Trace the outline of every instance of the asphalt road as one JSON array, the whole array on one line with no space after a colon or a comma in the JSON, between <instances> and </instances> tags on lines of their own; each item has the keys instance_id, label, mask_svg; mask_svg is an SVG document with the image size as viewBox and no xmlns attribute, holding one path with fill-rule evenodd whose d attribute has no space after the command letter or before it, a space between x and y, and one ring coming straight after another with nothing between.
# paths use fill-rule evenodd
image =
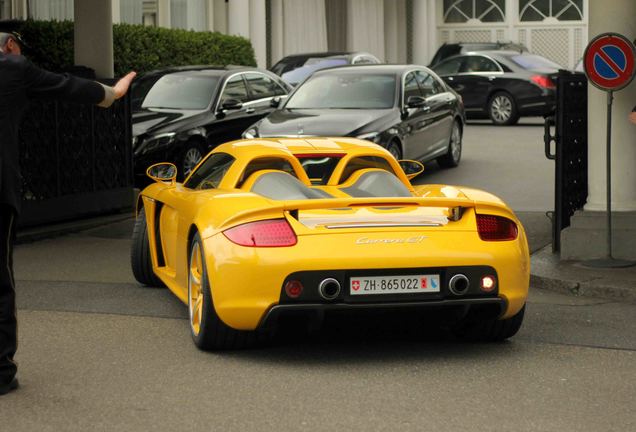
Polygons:
<instances>
[{"instance_id":1,"label":"asphalt road","mask_svg":"<svg viewBox=\"0 0 636 432\"><path fill-rule=\"evenodd\" d=\"M190 340L185 306L166 290L144 288L135 283L129 266L130 220L84 232L17 246L15 257L18 297L20 346L18 356L21 389L0 399L0 431L158 431L193 430L244 431L425 430L448 431L636 431L636 305L561 295L532 288L524 326L511 341L497 344L465 344L436 328L422 325L416 317L404 316L397 324L392 320L331 322L323 331L313 335L284 334L267 347L248 351L209 353L198 351ZM461 168L445 172L429 169L428 176L442 182L447 175L472 182L464 165L486 165L480 158L489 143L503 141L497 134L516 136L512 156L535 157L530 144L539 127L497 128L470 125L467 131L466 148ZM526 183L512 188L513 178L502 179L503 185L489 185L486 172L494 167L484 166L483 187L504 197L519 213L540 214L547 208L516 205L514 191L533 188ZM520 179L544 169L538 157L535 166L514 170ZM543 232L529 227L532 242L537 242Z\"/></svg>"}]
</instances>

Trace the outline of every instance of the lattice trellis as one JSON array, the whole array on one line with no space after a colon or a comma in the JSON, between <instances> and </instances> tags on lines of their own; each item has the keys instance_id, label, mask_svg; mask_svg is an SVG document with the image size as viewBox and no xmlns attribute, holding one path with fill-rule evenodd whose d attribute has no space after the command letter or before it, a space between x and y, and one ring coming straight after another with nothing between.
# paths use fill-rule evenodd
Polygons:
<instances>
[{"instance_id":1,"label":"lattice trellis","mask_svg":"<svg viewBox=\"0 0 636 432\"><path fill-rule=\"evenodd\" d=\"M565 66L569 65L569 29L533 29L531 32L531 37L532 51L550 59L553 61Z\"/></svg>"},{"instance_id":2,"label":"lattice trellis","mask_svg":"<svg viewBox=\"0 0 636 432\"><path fill-rule=\"evenodd\" d=\"M454 41L461 42L490 42L491 38L491 30L458 30L454 32Z\"/></svg>"}]
</instances>

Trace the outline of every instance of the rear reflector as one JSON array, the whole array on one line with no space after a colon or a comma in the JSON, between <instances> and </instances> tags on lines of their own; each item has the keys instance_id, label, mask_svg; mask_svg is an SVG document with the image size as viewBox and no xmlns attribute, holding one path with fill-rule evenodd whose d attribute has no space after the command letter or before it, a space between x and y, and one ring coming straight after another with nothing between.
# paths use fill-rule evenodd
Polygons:
<instances>
[{"instance_id":1,"label":"rear reflector","mask_svg":"<svg viewBox=\"0 0 636 432\"><path fill-rule=\"evenodd\" d=\"M477 226L479 235L482 240L489 241L496 241L513 240L517 238L518 232L516 224L512 221L503 217L491 215L485 215L477 214Z\"/></svg>"},{"instance_id":2,"label":"rear reflector","mask_svg":"<svg viewBox=\"0 0 636 432\"><path fill-rule=\"evenodd\" d=\"M293 246L298 242L295 234L288 222L284 219L273 219L248 223L234 227L223 232L228 239L234 243L242 246L261 247L280 247Z\"/></svg>"},{"instance_id":3,"label":"rear reflector","mask_svg":"<svg viewBox=\"0 0 636 432\"><path fill-rule=\"evenodd\" d=\"M530 78L532 82L543 88L550 89L554 89L557 87L554 83L549 77L541 75L535 75Z\"/></svg>"},{"instance_id":4,"label":"rear reflector","mask_svg":"<svg viewBox=\"0 0 636 432\"><path fill-rule=\"evenodd\" d=\"M288 297L293 298L298 298L302 292L303 290L303 286L301 282L297 280L289 280L285 285L285 291Z\"/></svg>"}]
</instances>

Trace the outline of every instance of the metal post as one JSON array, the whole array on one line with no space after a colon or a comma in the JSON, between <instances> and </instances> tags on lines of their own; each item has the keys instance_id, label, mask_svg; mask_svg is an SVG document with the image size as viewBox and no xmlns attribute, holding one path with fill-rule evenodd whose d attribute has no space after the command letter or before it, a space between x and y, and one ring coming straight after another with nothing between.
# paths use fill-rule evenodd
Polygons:
<instances>
[{"instance_id":1,"label":"metal post","mask_svg":"<svg viewBox=\"0 0 636 432\"><path fill-rule=\"evenodd\" d=\"M613 91L609 90L607 93L607 114L606 165L606 173L607 215L607 253L605 258L589 260L582 263L584 265L589 267L606 268L617 268L635 266L636 262L612 258L612 224L611 201L611 135Z\"/></svg>"}]
</instances>

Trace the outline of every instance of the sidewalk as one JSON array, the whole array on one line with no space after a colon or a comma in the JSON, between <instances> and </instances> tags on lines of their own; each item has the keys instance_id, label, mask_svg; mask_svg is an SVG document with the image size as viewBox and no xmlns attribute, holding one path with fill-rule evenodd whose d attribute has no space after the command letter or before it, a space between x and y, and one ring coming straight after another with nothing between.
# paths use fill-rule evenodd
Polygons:
<instances>
[{"instance_id":1,"label":"sidewalk","mask_svg":"<svg viewBox=\"0 0 636 432\"><path fill-rule=\"evenodd\" d=\"M553 254L549 245L534 253L531 258L531 278L530 283L531 287L545 289L578 296L585 296L603 298L625 302L636 303L636 266L624 268L614 268L610 269L585 267L578 261L561 261L557 254Z\"/></svg>"}]
</instances>

